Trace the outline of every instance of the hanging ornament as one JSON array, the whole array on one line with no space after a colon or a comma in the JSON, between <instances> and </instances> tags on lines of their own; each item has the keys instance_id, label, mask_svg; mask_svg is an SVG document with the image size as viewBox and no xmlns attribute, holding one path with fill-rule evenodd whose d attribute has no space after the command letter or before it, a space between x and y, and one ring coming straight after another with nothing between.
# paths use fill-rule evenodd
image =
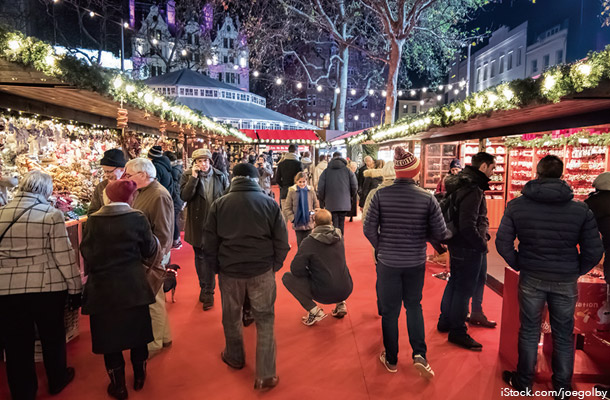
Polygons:
<instances>
[{"instance_id":1,"label":"hanging ornament","mask_svg":"<svg viewBox=\"0 0 610 400\"><path fill-rule=\"evenodd\" d=\"M171 126L174 127L178 126L178 122L176 121L171 121Z\"/></svg>"},{"instance_id":2,"label":"hanging ornament","mask_svg":"<svg viewBox=\"0 0 610 400\"><path fill-rule=\"evenodd\" d=\"M144 116L145 119L148 120L150 119L151 115L149 112L145 111Z\"/></svg>"},{"instance_id":3,"label":"hanging ornament","mask_svg":"<svg viewBox=\"0 0 610 400\"><path fill-rule=\"evenodd\" d=\"M165 135L166 129L166 121L164 119L160 119L159 126L159 130L163 136L164 133Z\"/></svg>"},{"instance_id":4,"label":"hanging ornament","mask_svg":"<svg viewBox=\"0 0 610 400\"><path fill-rule=\"evenodd\" d=\"M117 111L117 128L122 129L127 127L128 121L128 112L126 109L120 108Z\"/></svg>"}]
</instances>

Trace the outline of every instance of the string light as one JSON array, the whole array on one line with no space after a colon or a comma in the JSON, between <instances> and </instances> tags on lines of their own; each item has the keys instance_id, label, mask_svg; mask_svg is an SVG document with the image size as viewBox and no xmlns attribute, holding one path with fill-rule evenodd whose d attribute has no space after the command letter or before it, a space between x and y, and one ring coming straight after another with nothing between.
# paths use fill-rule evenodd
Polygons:
<instances>
[{"instance_id":1,"label":"string light","mask_svg":"<svg viewBox=\"0 0 610 400\"><path fill-rule=\"evenodd\" d=\"M368 93L369 93L370 97L371 96L374 94L374 90L372 89L370 89Z\"/></svg>"},{"instance_id":2,"label":"string light","mask_svg":"<svg viewBox=\"0 0 610 400\"><path fill-rule=\"evenodd\" d=\"M356 95L356 90L355 89L351 89L351 95Z\"/></svg>"},{"instance_id":3,"label":"string light","mask_svg":"<svg viewBox=\"0 0 610 400\"><path fill-rule=\"evenodd\" d=\"M359 116L357 115L355 115L354 118L354 120L358 121L359 120Z\"/></svg>"},{"instance_id":4,"label":"string light","mask_svg":"<svg viewBox=\"0 0 610 400\"><path fill-rule=\"evenodd\" d=\"M382 96L385 97L387 96L387 91L385 90L384 89L381 93Z\"/></svg>"},{"instance_id":5,"label":"string light","mask_svg":"<svg viewBox=\"0 0 610 400\"><path fill-rule=\"evenodd\" d=\"M341 90L339 89L341 88L336 88L335 91L336 94L339 94Z\"/></svg>"},{"instance_id":6,"label":"string light","mask_svg":"<svg viewBox=\"0 0 610 400\"><path fill-rule=\"evenodd\" d=\"M415 90L410 90L410 94L412 97L416 95L416 94Z\"/></svg>"},{"instance_id":7,"label":"string light","mask_svg":"<svg viewBox=\"0 0 610 400\"><path fill-rule=\"evenodd\" d=\"M158 41L155 37L152 41L153 46L154 45L157 45L158 43Z\"/></svg>"},{"instance_id":8,"label":"string light","mask_svg":"<svg viewBox=\"0 0 610 400\"><path fill-rule=\"evenodd\" d=\"M402 96L403 95L403 91L401 90L399 91L398 92L398 96Z\"/></svg>"},{"instance_id":9,"label":"string light","mask_svg":"<svg viewBox=\"0 0 610 400\"><path fill-rule=\"evenodd\" d=\"M322 91L322 86L320 85L319 84L316 88L317 91L320 92Z\"/></svg>"},{"instance_id":10,"label":"string light","mask_svg":"<svg viewBox=\"0 0 610 400\"><path fill-rule=\"evenodd\" d=\"M283 84L282 83L282 79L281 78L277 78L276 80L276 84L279 85Z\"/></svg>"},{"instance_id":11,"label":"string light","mask_svg":"<svg viewBox=\"0 0 610 400\"><path fill-rule=\"evenodd\" d=\"M129 25L126 21L123 25L124 28L127 29L129 28Z\"/></svg>"},{"instance_id":12,"label":"string light","mask_svg":"<svg viewBox=\"0 0 610 400\"><path fill-rule=\"evenodd\" d=\"M90 10L89 15L92 19L95 15L96 14L92 11L91 12Z\"/></svg>"},{"instance_id":13,"label":"string light","mask_svg":"<svg viewBox=\"0 0 610 400\"><path fill-rule=\"evenodd\" d=\"M298 90L299 89L302 89L303 86L301 82L298 82L296 86Z\"/></svg>"},{"instance_id":14,"label":"string light","mask_svg":"<svg viewBox=\"0 0 610 400\"><path fill-rule=\"evenodd\" d=\"M182 57L183 56L186 56L187 54L187 52L184 48L181 52Z\"/></svg>"},{"instance_id":15,"label":"string light","mask_svg":"<svg viewBox=\"0 0 610 400\"><path fill-rule=\"evenodd\" d=\"M442 100L442 96L441 95L437 95L437 100L440 101Z\"/></svg>"}]
</instances>

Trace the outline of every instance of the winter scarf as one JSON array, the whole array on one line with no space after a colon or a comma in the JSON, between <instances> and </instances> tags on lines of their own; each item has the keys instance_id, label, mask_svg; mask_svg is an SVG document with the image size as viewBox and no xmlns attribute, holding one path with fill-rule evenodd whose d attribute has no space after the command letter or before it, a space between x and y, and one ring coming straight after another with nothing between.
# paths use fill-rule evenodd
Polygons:
<instances>
[{"instance_id":1,"label":"winter scarf","mask_svg":"<svg viewBox=\"0 0 610 400\"><path fill-rule=\"evenodd\" d=\"M308 190L307 186L303 188L297 188L298 198L298 202L297 211L295 215L294 221L293 223L295 227L303 226L308 224L310 218L308 204Z\"/></svg>"}]
</instances>

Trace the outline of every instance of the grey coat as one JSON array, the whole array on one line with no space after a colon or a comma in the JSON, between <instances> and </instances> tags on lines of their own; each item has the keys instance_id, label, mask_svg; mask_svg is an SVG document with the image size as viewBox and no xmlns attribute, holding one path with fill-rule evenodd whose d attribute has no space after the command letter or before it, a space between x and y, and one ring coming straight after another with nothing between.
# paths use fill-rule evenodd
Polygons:
<instances>
[{"instance_id":1,"label":"grey coat","mask_svg":"<svg viewBox=\"0 0 610 400\"><path fill-rule=\"evenodd\" d=\"M356 176L347 166L347 161L342 158L335 158L330 161L327 168L322 173L318 185L318 191L319 199L323 201L327 210L333 212L350 211L352 207L351 198L356 195L358 187Z\"/></svg>"}]
</instances>

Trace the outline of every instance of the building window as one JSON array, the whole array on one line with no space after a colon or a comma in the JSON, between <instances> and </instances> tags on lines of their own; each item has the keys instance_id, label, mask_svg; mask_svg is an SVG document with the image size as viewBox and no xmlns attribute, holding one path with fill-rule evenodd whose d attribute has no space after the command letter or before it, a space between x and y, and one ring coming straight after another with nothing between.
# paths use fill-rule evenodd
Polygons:
<instances>
[{"instance_id":1,"label":"building window","mask_svg":"<svg viewBox=\"0 0 610 400\"><path fill-rule=\"evenodd\" d=\"M233 49L234 47L234 39L229 39L229 45L230 47L228 48Z\"/></svg>"},{"instance_id":2,"label":"building window","mask_svg":"<svg viewBox=\"0 0 610 400\"><path fill-rule=\"evenodd\" d=\"M199 89L194 89L194 93L193 94L198 97L199 95Z\"/></svg>"},{"instance_id":3,"label":"building window","mask_svg":"<svg viewBox=\"0 0 610 400\"><path fill-rule=\"evenodd\" d=\"M483 68L483 81L485 82L487 80L488 76L488 67L486 63Z\"/></svg>"},{"instance_id":4,"label":"building window","mask_svg":"<svg viewBox=\"0 0 610 400\"><path fill-rule=\"evenodd\" d=\"M517 51L516 61L516 65L517 67L521 66L522 62L522 48L520 47Z\"/></svg>"},{"instance_id":5,"label":"building window","mask_svg":"<svg viewBox=\"0 0 610 400\"><path fill-rule=\"evenodd\" d=\"M556 64L560 64L563 63L563 50L561 49L556 51Z\"/></svg>"},{"instance_id":6,"label":"building window","mask_svg":"<svg viewBox=\"0 0 610 400\"><path fill-rule=\"evenodd\" d=\"M411 113L413 114L417 114L417 105L412 105L411 108Z\"/></svg>"},{"instance_id":7,"label":"building window","mask_svg":"<svg viewBox=\"0 0 610 400\"><path fill-rule=\"evenodd\" d=\"M480 83L481 79L481 67L477 67L476 74L476 82L477 84Z\"/></svg>"},{"instance_id":8,"label":"building window","mask_svg":"<svg viewBox=\"0 0 610 400\"><path fill-rule=\"evenodd\" d=\"M352 97L348 97L347 100L347 102L348 108L352 109L354 108L354 104L353 103L354 99Z\"/></svg>"},{"instance_id":9,"label":"building window","mask_svg":"<svg viewBox=\"0 0 610 400\"><path fill-rule=\"evenodd\" d=\"M224 55L223 58L223 62L224 64L228 64L229 60L228 56L226 55Z\"/></svg>"},{"instance_id":10,"label":"building window","mask_svg":"<svg viewBox=\"0 0 610 400\"><path fill-rule=\"evenodd\" d=\"M548 55L543 56L543 69L545 69L549 67L550 63L550 55L546 54Z\"/></svg>"},{"instance_id":11,"label":"building window","mask_svg":"<svg viewBox=\"0 0 610 400\"><path fill-rule=\"evenodd\" d=\"M176 88L174 87L171 88L171 93L172 95L176 95Z\"/></svg>"},{"instance_id":12,"label":"building window","mask_svg":"<svg viewBox=\"0 0 610 400\"><path fill-rule=\"evenodd\" d=\"M229 48L229 42L228 38L223 38L223 48L227 48L225 49Z\"/></svg>"},{"instance_id":13,"label":"building window","mask_svg":"<svg viewBox=\"0 0 610 400\"><path fill-rule=\"evenodd\" d=\"M508 53L506 63L507 63L506 70L509 71L512 69L512 59L513 53L512 51Z\"/></svg>"},{"instance_id":14,"label":"building window","mask_svg":"<svg viewBox=\"0 0 610 400\"><path fill-rule=\"evenodd\" d=\"M315 106L316 104L316 95L308 95L307 98L307 105L310 106Z\"/></svg>"},{"instance_id":15,"label":"building window","mask_svg":"<svg viewBox=\"0 0 610 400\"><path fill-rule=\"evenodd\" d=\"M505 56L503 55L501 55L499 59L499 74L505 73L504 72L504 66Z\"/></svg>"},{"instance_id":16,"label":"building window","mask_svg":"<svg viewBox=\"0 0 610 400\"><path fill-rule=\"evenodd\" d=\"M490 78L491 78L495 77L496 73L496 60L492 60L490 68Z\"/></svg>"},{"instance_id":17,"label":"building window","mask_svg":"<svg viewBox=\"0 0 610 400\"><path fill-rule=\"evenodd\" d=\"M532 74L538 72L538 69L537 60L532 60L531 65L531 72Z\"/></svg>"},{"instance_id":18,"label":"building window","mask_svg":"<svg viewBox=\"0 0 610 400\"><path fill-rule=\"evenodd\" d=\"M364 109L368 109L368 102L367 100L363 100L361 103L361 108Z\"/></svg>"},{"instance_id":19,"label":"building window","mask_svg":"<svg viewBox=\"0 0 610 400\"><path fill-rule=\"evenodd\" d=\"M185 88L180 88L179 90L180 96L183 96L185 94L184 89Z\"/></svg>"}]
</instances>

